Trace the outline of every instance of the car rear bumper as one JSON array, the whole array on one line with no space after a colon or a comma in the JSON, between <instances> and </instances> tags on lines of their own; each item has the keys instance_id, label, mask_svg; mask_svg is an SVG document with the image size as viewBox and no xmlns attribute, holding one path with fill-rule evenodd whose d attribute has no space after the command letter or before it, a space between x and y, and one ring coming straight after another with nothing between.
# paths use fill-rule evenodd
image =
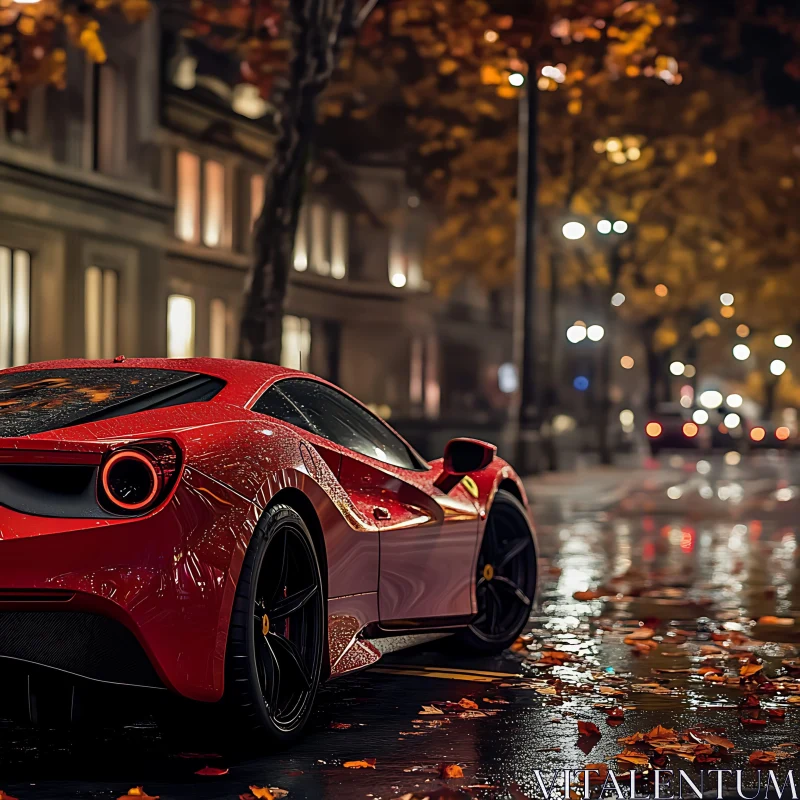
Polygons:
<instances>
[{"instance_id":1,"label":"car rear bumper","mask_svg":"<svg viewBox=\"0 0 800 800\"><path fill-rule=\"evenodd\" d=\"M124 520L104 520L35 518L0 507L0 658L34 664L106 683L169 689L191 699L217 701L223 694L225 648L235 585L244 552L257 518L256 509L222 486L196 471L185 475L171 502L147 518Z\"/></svg>"},{"instance_id":2,"label":"car rear bumper","mask_svg":"<svg viewBox=\"0 0 800 800\"><path fill-rule=\"evenodd\" d=\"M127 627L112 618L91 612L68 610L16 611L0 610L0 658L49 668L60 672L103 683L159 689L165 689L164 684L137 639Z\"/></svg>"}]
</instances>

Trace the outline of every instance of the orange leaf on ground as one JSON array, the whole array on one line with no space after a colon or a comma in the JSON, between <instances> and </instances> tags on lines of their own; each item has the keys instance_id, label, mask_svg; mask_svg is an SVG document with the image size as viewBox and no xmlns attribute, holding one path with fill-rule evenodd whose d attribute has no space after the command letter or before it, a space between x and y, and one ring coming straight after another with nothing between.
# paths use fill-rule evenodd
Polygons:
<instances>
[{"instance_id":1,"label":"orange leaf on ground","mask_svg":"<svg viewBox=\"0 0 800 800\"><path fill-rule=\"evenodd\" d=\"M586 590L588 591L578 591L573 594L573 599L580 601L589 601L601 598L601 597L605 596L606 593L599 591Z\"/></svg>"},{"instance_id":2,"label":"orange leaf on ground","mask_svg":"<svg viewBox=\"0 0 800 800\"><path fill-rule=\"evenodd\" d=\"M777 757L775 753L770 751L754 751L749 758L749 763L752 765L765 765L777 762Z\"/></svg>"},{"instance_id":3,"label":"orange leaf on ground","mask_svg":"<svg viewBox=\"0 0 800 800\"><path fill-rule=\"evenodd\" d=\"M458 703L458 705L465 709L478 709L479 707L477 703L467 698L462 698Z\"/></svg>"},{"instance_id":4,"label":"orange leaf on ground","mask_svg":"<svg viewBox=\"0 0 800 800\"><path fill-rule=\"evenodd\" d=\"M250 790L252 794L252 796L258 800L275 800L275 796L268 787L249 786Z\"/></svg>"},{"instance_id":5,"label":"orange leaf on ground","mask_svg":"<svg viewBox=\"0 0 800 800\"><path fill-rule=\"evenodd\" d=\"M372 758L368 759L364 759L360 760L348 761L344 762L343 766L346 768L355 769L361 769L370 768L375 769L376 759Z\"/></svg>"},{"instance_id":6,"label":"orange leaf on ground","mask_svg":"<svg viewBox=\"0 0 800 800\"><path fill-rule=\"evenodd\" d=\"M196 775L207 776L223 776L229 773L229 768L219 768L207 766L195 772Z\"/></svg>"},{"instance_id":7,"label":"orange leaf on ground","mask_svg":"<svg viewBox=\"0 0 800 800\"><path fill-rule=\"evenodd\" d=\"M417 713L420 715L442 715L444 712L440 709L434 706L429 706L423 705L422 710Z\"/></svg>"},{"instance_id":8,"label":"orange leaf on ground","mask_svg":"<svg viewBox=\"0 0 800 800\"><path fill-rule=\"evenodd\" d=\"M727 738L713 734L698 732L693 732L696 737L708 744L720 747L727 750L734 748L734 744Z\"/></svg>"},{"instance_id":9,"label":"orange leaf on ground","mask_svg":"<svg viewBox=\"0 0 800 800\"><path fill-rule=\"evenodd\" d=\"M600 736L601 734L600 730L594 723L582 721L577 722L579 736Z\"/></svg>"},{"instance_id":10,"label":"orange leaf on ground","mask_svg":"<svg viewBox=\"0 0 800 800\"><path fill-rule=\"evenodd\" d=\"M794 626L794 618L779 618L775 616L763 616L757 620L757 623L761 625L772 626Z\"/></svg>"},{"instance_id":11,"label":"orange leaf on ground","mask_svg":"<svg viewBox=\"0 0 800 800\"><path fill-rule=\"evenodd\" d=\"M790 704L799 705L800 705L800 696L791 696L787 698L787 700Z\"/></svg>"},{"instance_id":12,"label":"orange leaf on ground","mask_svg":"<svg viewBox=\"0 0 800 800\"><path fill-rule=\"evenodd\" d=\"M592 764L587 764L585 768L586 771L595 770L599 773L589 772L589 784L601 784L605 782L609 771L607 764L603 763L594 763Z\"/></svg>"},{"instance_id":13,"label":"orange leaf on ground","mask_svg":"<svg viewBox=\"0 0 800 800\"><path fill-rule=\"evenodd\" d=\"M675 730L666 728L663 726L659 725L643 735L646 742L663 741L672 742L678 740L678 736Z\"/></svg>"},{"instance_id":14,"label":"orange leaf on ground","mask_svg":"<svg viewBox=\"0 0 800 800\"><path fill-rule=\"evenodd\" d=\"M457 764L445 764L440 766L440 778L449 779L464 778L463 769Z\"/></svg>"},{"instance_id":15,"label":"orange leaf on ground","mask_svg":"<svg viewBox=\"0 0 800 800\"><path fill-rule=\"evenodd\" d=\"M649 757L637 751L626 748L623 752L617 755L616 759L635 766L645 766L649 765Z\"/></svg>"},{"instance_id":16,"label":"orange leaf on ground","mask_svg":"<svg viewBox=\"0 0 800 800\"><path fill-rule=\"evenodd\" d=\"M652 628L642 627L632 632L627 634L626 639L631 640L648 640L652 638L655 632Z\"/></svg>"},{"instance_id":17,"label":"orange leaf on ground","mask_svg":"<svg viewBox=\"0 0 800 800\"><path fill-rule=\"evenodd\" d=\"M132 787L124 797L137 797L143 800L159 800L159 796L149 796L144 790L142 786L135 786L137 787ZM0 800L17 800L11 797L0 791Z\"/></svg>"},{"instance_id":18,"label":"orange leaf on ground","mask_svg":"<svg viewBox=\"0 0 800 800\"><path fill-rule=\"evenodd\" d=\"M542 665L555 665L560 666L573 659L572 655L563 651L551 650L542 651L541 658L535 663Z\"/></svg>"},{"instance_id":19,"label":"orange leaf on ground","mask_svg":"<svg viewBox=\"0 0 800 800\"><path fill-rule=\"evenodd\" d=\"M6 793L2 790L0 790L0 800L17 800L17 798L11 796Z\"/></svg>"},{"instance_id":20,"label":"orange leaf on ground","mask_svg":"<svg viewBox=\"0 0 800 800\"><path fill-rule=\"evenodd\" d=\"M749 663L742 666L740 670L740 676L745 677L749 677L758 673L763 669L763 664L757 664Z\"/></svg>"},{"instance_id":21,"label":"orange leaf on ground","mask_svg":"<svg viewBox=\"0 0 800 800\"><path fill-rule=\"evenodd\" d=\"M768 716L777 719L781 719L785 718L786 714L786 710L781 708L774 709L768 709L767 712Z\"/></svg>"}]
</instances>

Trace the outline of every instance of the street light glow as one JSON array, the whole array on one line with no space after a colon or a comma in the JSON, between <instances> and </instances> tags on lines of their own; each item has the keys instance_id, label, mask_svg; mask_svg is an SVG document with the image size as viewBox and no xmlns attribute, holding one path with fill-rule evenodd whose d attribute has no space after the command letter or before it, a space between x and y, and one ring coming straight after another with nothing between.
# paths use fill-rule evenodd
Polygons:
<instances>
[{"instance_id":1,"label":"street light glow","mask_svg":"<svg viewBox=\"0 0 800 800\"><path fill-rule=\"evenodd\" d=\"M567 240L579 240L586 234L586 228L582 223L575 221L571 221L564 224L562 228L562 233Z\"/></svg>"},{"instance_id":2,"label":"street light glow","mask_svg":"<svg viewBox=\"0 0 800 800\"><path fill-rule=\"evenodd\" d=\"M675 376L680 376L684 374L685 370L685 366L681 361L675 361L670 364L669 369L671 374Z\"/></svg>"},{"instance_id":3,"label":"street light glow","mask_svg":"<svg viewBox=\"0 0 800 800\"><path fill-rule=\"evenodd\" d=\"M696 424L700 425L704 424L708 422L709 416L707 411L703 409L698 409L693 412L692 419Z\"/></svg>"},{"instance_id":4,"label":"street light glow","mask_svg":"<svg viewBox=\"0 0 800 800\"><path fill-rule=\"evenodd\" d=\"M631 369L634 367L635 363L634 359L630 356L627 355L620 358L620 365L625 369Z\"/></svg>"},{"instance_id":5,"label":"street light glow","mask_svg":"<svg viewBox=\"0 0 800 800\"><path fill-rule=\"evenodd\" d=\"M628 224L623 220L618 220L613 223L613 231L618 234L624 234L628 229Z\"/></svg>"},{"instance_id":6,"label":"street light glow","mask_svg":"<svg viewBox=\"0 0 800 800\"><path fill-rule=\"evenodd\" d=\"M524 84L525 80L525 76L518 72L512 72L508 77L508 81L512 86L516 87L520 87Z\"/></svg>"},{"instance_id":7,"label":"street light glow","mask_svg":"<svg viewBox=\"0 0 800 800\"><path fill-rule=\"evenodd\" d=\"M733 305L734 301L734 296L730 293L727 292L720 295L720 303L724 306L729 306Z\"/></svg>"},{"instance_id":8,"label":"street light glow","mask_svg":"<svg viewBox=\"0 0 800 800\"><path fill-rule=\"evenodd\" d=\"M597 224L597 228L598 232L605 235L611 233L612 229L612 223L606 219L601 219Z\"/></svg>"},{"instance_id":9,"label":"street light glow","mask_svg":"<svg viewBox=\"0 0 800 800\"><path fill-rule=\"evenodd\" d=\"M621 306L625 302L626 298L624 294L619 291L612 296L611 300L611 304L616 307Z\"/></svg>"},{"instance_id":10,"label":"street light glow","mask_svg":"<svg viewBox=\"0 0 800 800\"><path fill-rule=\"evenodd\" d=\"M782 360L776 359L771 362L770 367L770 371L773 375L778 376L782 375L786 370L786 363Z\"/></svg>"},{"instance_id":11,"label":"street light glow","mask_svg":"<svg viewBox=\"0 0 800 800\"><path fill-rule=\"evenodd\" d=\"M402 273L394 273L390 279L390 283L396 288L402 288L406 285L407 281L406 275Z\"/></svg>"},{"instance_id":12,"label":"street light glow","mask_svg":"<svg viewBox=\"0 0 800 800\"><path fill-rule=\"evenodd\" d=\"M586 326L574 325L567 329L566 336L569 342L574 343L578 343L587 338L587 331Z\"/></svg>"},{"instance_id":13,"label":"street light glow","mask_svg":"<svg viewBox=\"0 0 800 800\"><path fill-rule=\"evenodd\" d=\"M686 365L683 373L685 377L690 378L695 377L696 373L696 368L692 365Z\"/></svg>"},{"instance_id":14,"label":"street light glow","mask_svg":"<svg viewBox=\"0 0 800 800\"><path fill-rule=\"evenodd\" d=\"M739 415L735 413L728 413L724 418L723 423L727 428L732 430L738 427L741 423L741 419Z\"/></svg>"},{"instance_id":15,"label":"street light glow","mask_svg":"<svg viewBox=\"0 0 800 800\"><path fill-rule=\"evenodd\" d=\"M782 334L775 336L774 341L775 346L782 348L790 348L793 342L792 337L786 334Z\"/></svg>"},{"instance_id":16,"label":"street light glow","mask_svg":"<svg viewBox=\"0 0 800 800\"><path fill-rule=\"evenodd\" d=\"M741 407L743 403L743 398L738 393L734 393L727 396L726 401L726 405L732 408L737 409Z\"/></svg>"},{"instance_id":17,"label":"street light glow","mask_svg":"<svg viewBox=\"0 0 800 800\"><path fill-rule=\"evenodd\" d=\"M723 403L723 397L721 393L715 390L707 390L702 393L699 399L701 405L708 409L716 409Z\"/></svg>"},{"instance_id":18,"label":"street light glow","mask_svg":"<svg viewBox=\"0 0 800 800\"><path fill-rule=\"evenodd\" d=\"M490 43L494 43L498 41L499 37L498 33L492 29L485 31L484 36L485 40Z\"/></svg>"},{"instance_id":19,"label":"street light glow","mask_svg":"<svg viewBox=\"0 0 800 800\"><path fill-rule=\"evenodd\" d=\"M654 290L656 295L663 298L667 296L669 291L666 285L662 284L657 285Z\"/></svg>"},{"instance_id":20,"label":"street light glow","mask_svg":"<svg viewBox=\"0 0 800 800\"><path fill-rule=\"evenodd\" d=\"M603 327L599 325L592 325L588 327L586 332L590 340L596 342L601 340L605 336L605 331Z\"/></svg>"},{"instance_id":21,"label":"street light glow","mask_svg":"<svg viewBox=\"0 0 800 800\"><path fill-rule=\"evenodd\" d=\"M744 361L749 358L751 353L750 348L746 345L741 343L734 346L732 351L733 355L737 360Z\"/></svg>"},{"instance_id":22,"label":"street light glow","mask_svg":"<svg viewBox=\"0 0 800 800\"><path fill-rule=\"evenodd\" d=\"M736 331L737 335L741 338L747 338L750 334L750 328L745 324L738 324Z\"/></svg>"},{"instance_id":23,"label":"street light glow","mask_svg":"<svg viewBox=\"0 0 800 800\"><path fill-rule=\"evenodd\" d=\"M622 146L622 143L620 139L615 137L607 139L605 143L607 152L613 153L621 150Z\"/></svg>"}]
</instances>

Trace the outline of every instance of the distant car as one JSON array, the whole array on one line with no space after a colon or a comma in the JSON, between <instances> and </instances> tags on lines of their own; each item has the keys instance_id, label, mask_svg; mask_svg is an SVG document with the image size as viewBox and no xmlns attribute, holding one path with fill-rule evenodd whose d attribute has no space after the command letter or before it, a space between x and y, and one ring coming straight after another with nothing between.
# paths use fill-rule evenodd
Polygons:
<instances>
[{"instance_id":1,"label":"distant car","mask_svg":"<svg viewBox=\"0 0 800 800\"><path fill-rule=\"evenodd\" d=\"M529 619L537 584L536 544L522 482L491 444L454 438L437 461L426 462L394 431L359 402L320 378L271 365L219 359L117 359L111 361L57 361L0 371L0 660L81 684L82 680L166 690L194 701L225 702L240 716L240 727L278 744L293 740L307 723L320 682L374 664L383 654L439 635L456 634L466 649L498 653L514 641Z\"/></svg>"},{"instance_id":2,"label":"distant car","mask_svg":"<svg viewBox=\"0 0 800 800\"><path fill-rule=\"evenodd\" d=\"M651 452L654 456L664 450L687 449L704 451L710 449L712 441L712 433L707 425L694 422L692 418L695 409L682 407L679 403L660 404L656 409L656 413L651 416L645 426L645 433L648 439Z\"/></svg>"},{"instance_id":3,"label":"distant car","mask_svg":"<svg viewBox=\"0 0 800 800\"><path fill-rule=\"evenodd\" d=\"M754 450L765 449L792 450L798 445L797 435L788 426L771 422L759 422L748 427L749 448Z\"/></svg>"}]
</instances>

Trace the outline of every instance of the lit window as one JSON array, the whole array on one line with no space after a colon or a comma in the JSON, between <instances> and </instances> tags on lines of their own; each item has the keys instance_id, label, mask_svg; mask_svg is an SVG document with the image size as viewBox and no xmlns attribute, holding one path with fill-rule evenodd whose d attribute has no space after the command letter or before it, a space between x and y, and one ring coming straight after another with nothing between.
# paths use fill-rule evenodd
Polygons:
<instances>
[{"instance_id":1,"label":"lit window","mask_svg":"<svg viewBox=\"0 0 800 800\"><path fill-rule=\"evenodd\" d=\"M254 227L261 213L263 205L265 188L265 180L263 174L252 174L250 181L250 207L251 229Z\"/></svg>"},{"instance_id":2,"label":"lit window","mask_svg":"<svg viewBox=\"0 0 800 800\"><path fill-rule=\"evenodd\" d=\"M127 86L125 73L108 62L97 66L97 87L95 101L95 140L96 144L95 161L95 169L108 174L119 175L125 172L127 142L126 135L128 126L126 121L127 103Z\"/></svg>"},{"instance_id":3,"label":"lit window","mask_svg":"<svg viewBox=\"0 0 800 800\"><path fill-rule=\"evenodd\" d=\"M204 206L203 243L209 247L219 247L222 242L222 235L225 213L225 169L218 161L205 161L204 166Z\"/></svg>"},{"instance_id":4,"label":"lit window","mask_svg":"<svg viewBox=\"0 0 800 800\"><path fill-rule=\"evenodd\" d=\"M341 211L336 211L332 213L331 224L331 264L330 273L335 279L340 279L345 277L347 270L348 242L348 219L346 214Z\"/></svg>"},{"instance_id":5,"label":"lit window","mask_svg":"<svg viewBox=\"0 0 800 800\"><path fill-rule=\"evenodd\" d=\"M438 417L440 412L441 392L439 378L439 354L438 341L435 336L429 336L426 343L424 402L425 417L434 418Z\"/></svg>"},{"instance_id":6,"label":"lit window","mask_svg":"<svg viewBox=\"0 0 800 800\"><path fill-rule=\"evenodd\" d=\"M227 306L224 300L217 298L211 300L209 327L210 332L209 347L209 353L212 358L225 358L228 356L229 324L229 314Z\"/></svg>"},{"instance_id":7,"label":"lit window","mask_svg":"<svg viewBox=\"0 0 800 800\"><path fill-rule=\"evenodd\" d=\"M92 266L86 269L85 276L84 319L85 323L85 354L87 359L112 359L117 353L118 284L118 276L115 270Z\"/></svg>"},{"instance_id":8,"label":"lit window","mask_svg":"<svg viewBox=\"0 0 800 800\"><path fill-rule=\"evenodd\" d=\"M181 239L187 242L198 243L200 226L200 160L198 156L185 150L178 153L177 164L176 221L176 235Z\"/></svg>"},{"instance_id":9,"label":"lit window","mask_svg":"<svg viewBox=\"0 0 800 800\"><path fill-rule=\"evenodd\" d=\"M312 204L310 213L311 221L311 266L318 274L329 275L331 271L328 250L328 210L323 204Z\"/></svg>"},{"instance_id":10,"label":"lit window","mask_svg":"<svg viewBox=\"0 0 800 800\"><path fill-rule=\"evenodd\" d=\"M311 336L310 323L309 319L288 315L283 316L281 365L288 368L308 371L311 346Z\"/></svg>"},{"instance_id":11,"label":"lit window","mask_svg":"<svg viewBox=\"0 0 800 800\"><path fill-rule=\"evenodd\" d=\"M0 369L26 364L29 359L30 291L30 254L22 250L15 250L0 246Z\"/></svg>"},{"instance_id":12,"label":"lit window","mask_svg":"<svg viewBox=\"0 0 800 800\"><path fill-rule=\"evenodd\" d=\"M412 339L411 343L410 366L410 381L409 394L411 403L416 406L421 405L423 400L424 368L424 340L417 336Z\"/></svg>"},{"instance_id":13,"label":"lit window","mask_svg":"<svg viewBox=\"0 0 800 800\"><path fill-rule=\"evenodd\" d=\"M167 355L171 358L186 358L193 357L194 353L195 325L195 303L193 299L187 296L174 294L168 297L167 322Z\"/></svg>"},{"instance_id":14,"label":"lit window","mask_svg":"<svg viewBox=\"0 0 800 800\"><path fill-rule=\"evenodd\" d=\"M309 261L308 252L308 228L307 224L308 210L304 205L300 211L298 219L296 234L293 263L296 271L307 271Z\"/></svg>"}]
</instances>

